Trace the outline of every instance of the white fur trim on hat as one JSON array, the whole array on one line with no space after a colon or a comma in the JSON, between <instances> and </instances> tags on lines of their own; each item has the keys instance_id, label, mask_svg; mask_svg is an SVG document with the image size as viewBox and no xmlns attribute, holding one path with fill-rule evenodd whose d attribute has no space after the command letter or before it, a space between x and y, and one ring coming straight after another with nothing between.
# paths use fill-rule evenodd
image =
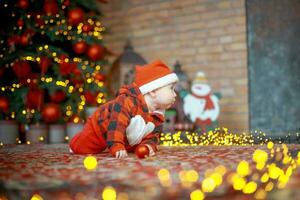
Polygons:
<instances>
[{"instance_id":1,"label":"white fur trim on hat","mask_svg":"<svg viewBox=\"0 0 300 200\"><path fill-rule=\"evenodd\" d=\"M159 88L167 85L171 83L178 82L179 80L176 74L174 73L172 73L165 76L161 77L143 85L140 87L139 88L142 94L145 94L149 92Z\"/></svg>"}]
</instances>

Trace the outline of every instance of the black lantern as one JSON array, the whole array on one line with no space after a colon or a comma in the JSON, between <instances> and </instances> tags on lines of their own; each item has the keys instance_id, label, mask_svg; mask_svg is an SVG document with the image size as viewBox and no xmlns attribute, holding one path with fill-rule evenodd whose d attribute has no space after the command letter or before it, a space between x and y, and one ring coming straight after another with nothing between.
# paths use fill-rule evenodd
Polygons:
<instances>
[{"instance_id":1,"label":"black lantern","mask_svg":"<svg viewBox=\"0 0 300 200\"><path fill-rule=\"evenodd\" d=\"M179 79L179 81L176 85L176 89L175 87L176 92L179 92L184 89L184 90L188 90L189 88L189 82L188 77L184 71L183 72L181 68L181 64L178 62L180 61L176 61L175 65L174 66L174 71L177 75Z\"/></svg>"},{"instance_id":2,"label":"black lantern","mask_svg":"<svg viewBox=\"0 0 300 200\"><path fill-rule=\"evenodd\" d=\"M144 65L147 63L145 59L142 56L135 52L133 47L131 44L130 40L128 40L124 48L124 50L122 54L114 61L110 70L108 74L108 81L107 79L109 93L112 95L115 95L119 88L123 85L130 84L133 82L135 75L135 66L138 65Z\"/></svg>"}]
</instances>

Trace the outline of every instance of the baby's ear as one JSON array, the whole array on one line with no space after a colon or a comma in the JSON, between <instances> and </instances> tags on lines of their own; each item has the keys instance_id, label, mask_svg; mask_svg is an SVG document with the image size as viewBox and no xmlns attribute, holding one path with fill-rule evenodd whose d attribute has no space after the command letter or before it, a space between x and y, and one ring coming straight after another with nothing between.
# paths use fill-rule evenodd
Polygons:
<instances>
[{"instance_id":1,"label":"baby's ear","mask_svg":"<svg viewBox=\"0 0 300 200\"><path fill-rule=\"evenodd\" d=\"M151 98L156 98L157 97L157 93L155 92L158 90L152 90L154 91L150 91L149 94Z\"/></svg>"}]
</instances>

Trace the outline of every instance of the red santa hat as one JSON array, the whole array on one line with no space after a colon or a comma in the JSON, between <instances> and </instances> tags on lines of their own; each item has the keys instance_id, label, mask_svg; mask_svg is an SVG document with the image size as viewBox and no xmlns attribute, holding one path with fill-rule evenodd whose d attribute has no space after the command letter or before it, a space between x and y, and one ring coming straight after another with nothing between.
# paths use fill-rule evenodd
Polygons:
<instances>
[{"instance_id":1,"label":"red santa hat","mask_svg":"<svg viewBox=\"0 0 300 200\"><path fill-rule=\"evenodd\" d=\"M176 74L166 65L159 60L157 60L153 62L153 63L142 66L136 66L136 71L135 82L139 88L142 94L145 94L149 92L159 88L175 82L178 82L179 80Z\"/></svg>"}]
</instances>

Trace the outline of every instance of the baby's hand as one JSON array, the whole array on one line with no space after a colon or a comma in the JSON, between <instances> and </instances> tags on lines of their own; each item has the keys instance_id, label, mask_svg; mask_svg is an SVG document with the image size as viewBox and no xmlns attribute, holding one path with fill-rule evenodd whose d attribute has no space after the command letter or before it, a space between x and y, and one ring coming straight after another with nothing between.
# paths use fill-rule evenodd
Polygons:
<instances>
[{"instance_id":1,"label":"baby's hand","mask_svg":"<svg viewBox=\"0 0 300 200\"><path fill-rule=\"evenodd\" d=\"M119 150L121 151L117 151L115 157L119 159L122 158L129 156L128 155L126 150Z\"/></svg>"}]
</instances>

